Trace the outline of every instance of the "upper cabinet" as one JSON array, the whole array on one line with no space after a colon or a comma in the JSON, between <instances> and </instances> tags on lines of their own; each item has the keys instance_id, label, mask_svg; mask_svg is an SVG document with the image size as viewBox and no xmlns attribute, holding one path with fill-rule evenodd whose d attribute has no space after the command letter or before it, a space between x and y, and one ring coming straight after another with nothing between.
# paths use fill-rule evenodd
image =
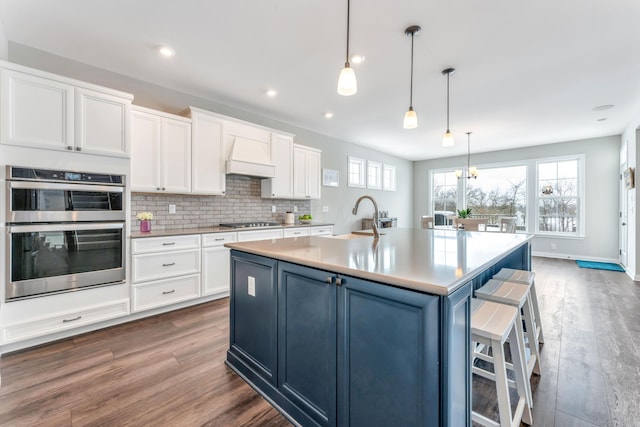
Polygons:
<instances>
[{"instance_id":1,"label":"upper cabinet","mask_svg":"<svg viewBox=\"0 0 640 427\"><path fill-rule=\"evenodd\" d=\"M148 192L191 193L191 124L189 119L135 106L131 114L132 120L131 132L132 136L131 163L131 191Z\"/></svg>"},{"instance_id":2,"label":"upper cabinet","mask_svg":"<svg viewBox=\"0 0 640 427\"><path fill-rule=\"evenodd\" d=\"M218 115L189 106L186 112L192 119L192 193L206 195L224 195L226 191L225 169L223 147L223 134L224 120Z\"/></svg>"},{"instance_id":3,"label":"upper cabinet","mask_svg":"<svg viewBox=\"0 0 640 427\"><path fill-rule=\"evenodd\" d=\"M271 158L275 168L275 177L261 180L261 194L262 198L274 198L289 199L293 198L293 135L285 134L271 133Z\"/></svg>"},{"instance_id":4,"label":"upper cabinet","mask_svg":"<svg viewBox=\"0 0 640 427\"><path fill-rule=\"evenodd\" d=\"M8 63L0 63L0 142L4 144L121 157L129 157L129 120L132 95Z\"/></svg>"},{"instance_id":5,"label":"upper cabinet","mask_svg":"<svg viewBox=\"0 0 640 427\"><path fill-rule=\"evenodd\" d=\"M312 148L294 144L293 149L293 198L298 199L320 199L321 195L321 183L320 179L321 167L321 151Z\"/></svg>"}]
</instances>

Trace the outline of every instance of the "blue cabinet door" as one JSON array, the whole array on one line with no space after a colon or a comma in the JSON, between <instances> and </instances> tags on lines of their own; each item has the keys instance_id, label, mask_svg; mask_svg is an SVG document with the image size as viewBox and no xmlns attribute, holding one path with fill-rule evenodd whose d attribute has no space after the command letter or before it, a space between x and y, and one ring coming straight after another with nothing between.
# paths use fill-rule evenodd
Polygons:
<instances>
[{"instance_id":1,"label":"blue cabinet door","mask_svg":"<svg viewBox=\"0 0 640 427\"><path fill-rule=\"evenodd\" d=\"M230 348L228 353L249 367L268 382L275 385L277 377L277 358L276 354L277 330L277 296L276 292L277 270L277 261L268 258L232 251L231 266L230 331Z\"/></svg>"},{"instance_id":2,"label":"blue cabinet door","mask_svg":"<svg viewBox=\"0 0 640 427\"><path fill-rule=\"evenodd\" d=\"M302 410L320 426L336 426L336 292L335 275L327 272L279 261L278 304L278 390Z\"/></svg>"},{"instance_id":3,"label":"blue cabinet door","mask_svg":"<svg viewBox=\"0 0 640 427\"><path fill-rule=\"evenodd\" d=\"M338 363L338 425L346 427L439 426L441 422L440 405L440 346L440 298L348 277L340 279L343 285L338 288L338 338L337 346Z\"/></svg>"}]
</instances>

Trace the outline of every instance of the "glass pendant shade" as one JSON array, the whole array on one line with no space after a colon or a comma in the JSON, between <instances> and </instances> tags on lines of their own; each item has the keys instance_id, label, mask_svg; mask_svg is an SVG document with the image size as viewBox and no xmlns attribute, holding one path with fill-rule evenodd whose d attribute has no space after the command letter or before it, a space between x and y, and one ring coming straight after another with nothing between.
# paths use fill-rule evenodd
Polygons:
<instances>
[{"instance_id":1,"label":"glass pendant shade","mask_svg":"<svg viewBox=\"0 0 640 427\"><path fill-rule=\"evenodd\" d=\"M347 62L344 67L341 71L339 76L338 83L337 91L339 95L345 96L349 96L354 95L357 91L357 83L356 76L354 71Z\"/></svg>"},{"instance_id":2,"label":"glass pendant shade","mask_svg":"<svg viewBox=\"0 0 640 427\"><path fill-rule=\"evenodd\" d=\"M442 141L442 146L445 147L449 147L454 145L454 138L451 132L447 129Z\"/></svg>"},{"instance_id":3,"label":"glass pendant shade","mask_svg":"<svg viewBox=\"0 0 640 427\"><path fill-rule=\"evenodd\" d=\"M468 172L469 172L469 176L473 178L477 178L477 177L479 173L478 169L475 167L469 167Z\"/></svg>"},{"instance_id":4,"label":"glass pendant shade","mask_svg":"<svg viewBox=\"0 0 640 427\"><path fill-rule=\"evenodd\" d=\"M462 177L462 170L455 170L455 175L458 179Z\"/></svg>"},{"instance_id":5,"label":"glass pendant shade","mask_svg":"<svg viewBox=\"0 0 640 427\"><path fill-rule=\"evenodd\" d=\"M406 129L412 129L416 128L418 124L416 112L414 111L412 107L410 107L408 111L405 114L403 123L403 127Z\"/></svg>"}]
</instances>

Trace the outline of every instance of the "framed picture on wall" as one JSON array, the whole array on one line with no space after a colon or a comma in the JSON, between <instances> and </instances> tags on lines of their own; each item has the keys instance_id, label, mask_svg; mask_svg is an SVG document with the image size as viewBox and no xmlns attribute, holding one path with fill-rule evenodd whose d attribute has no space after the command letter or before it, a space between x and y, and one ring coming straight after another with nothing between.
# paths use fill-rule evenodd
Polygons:
<instances>
[{"instance_id":1,"label":"framed picture on wall","mask_svg":"<svg viewBox=\"0 0 640 427\"><path fill-rule=\"evenodd\" d=\"M632 168L628 168L624 170L623 175L626 190L627 189L633 189L635 185L634 180L634 169Z\"/></svg>"},{"instance_id":2,"label":"framed picture on wall","mask_svg":"<svg viewBox=\"0 0 640 427\"><path fill-rule=\"evenodd\" d=\"M336 170L326 169L322 168L322 185L329 187L339 187L339 172Z\"/></svg>"}]
</instances>

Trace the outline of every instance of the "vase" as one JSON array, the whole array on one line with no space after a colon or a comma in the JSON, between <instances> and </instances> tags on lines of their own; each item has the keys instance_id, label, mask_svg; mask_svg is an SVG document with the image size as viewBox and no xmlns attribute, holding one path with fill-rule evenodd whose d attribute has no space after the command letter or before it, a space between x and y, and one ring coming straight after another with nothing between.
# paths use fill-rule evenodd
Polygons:
<instances>
[{"instance_id":1,"label":"vase","mask_svg":"<svg viewBox=\"0 0 640 427\"><path fill-rule=\"evenodd\" d=\"M141 220L140 225L140 232L150 232L151 230L151 221L149 220Z\"/></svg>"}]
</instances>

